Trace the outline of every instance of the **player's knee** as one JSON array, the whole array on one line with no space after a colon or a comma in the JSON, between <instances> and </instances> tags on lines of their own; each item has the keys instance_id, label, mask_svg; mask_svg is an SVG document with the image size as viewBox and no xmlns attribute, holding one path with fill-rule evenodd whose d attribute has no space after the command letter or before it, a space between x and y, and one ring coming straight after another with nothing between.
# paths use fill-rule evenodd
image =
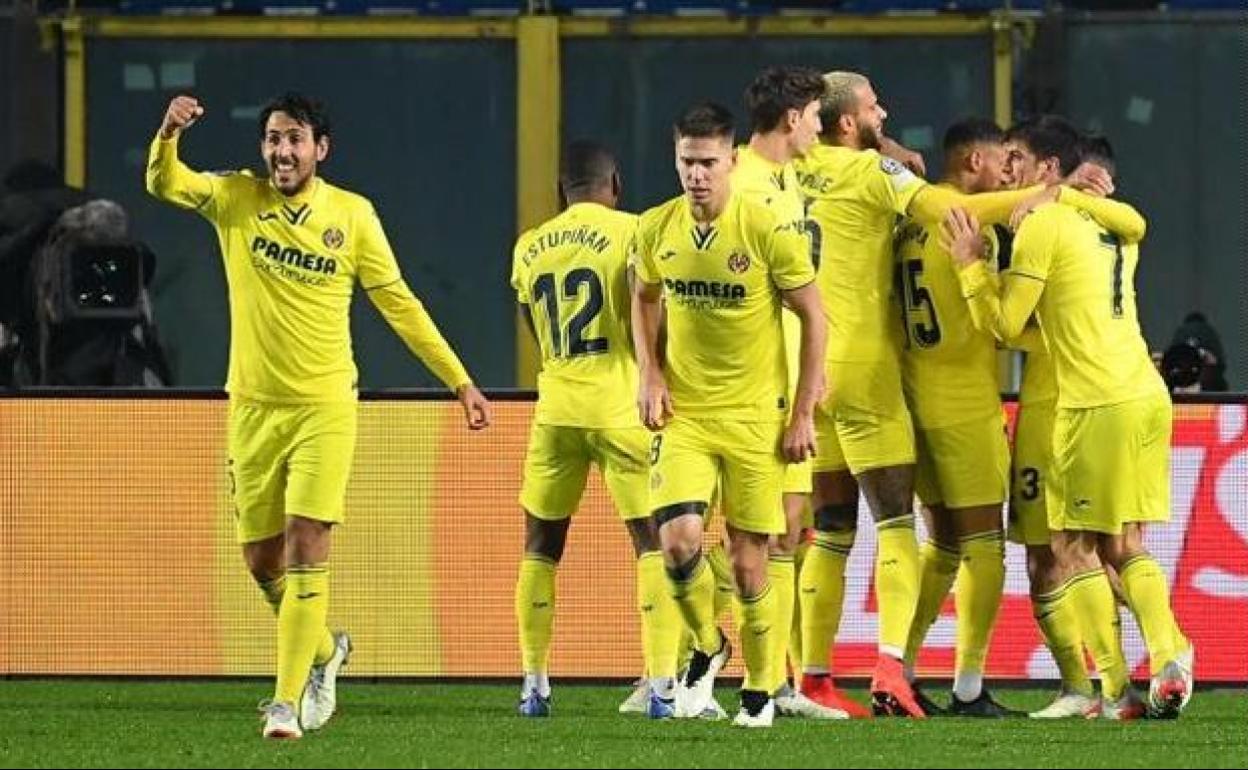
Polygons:
<instances>
[{"instance_id":1,"label":"player's knee","mask_svg":"<svg viewBox=\"0 0 1248 770\"><path fill-rule=\"evenodd\" d=\"M702 559L700 544L694 544L688 549L685 543L664 544L665 571L673 582L682 583L689 581L696 573Z\"/></svg>"},{"instance_id":2,"label":"player's knee","mask_svg":"<svg viewBox=\"0 0 1248 770\"><path fill-rule=\"evenodd\" d=\"M1060 564L1049 546L1028 546L1026 563L1029 582L1032 595L1041 595L1057 589L1064 580L1065 576Z\"/></svg>"},{"instance_id":3,"label":"player's knee","mask_svg":"<svg viewBox=\"0 0 1248 770\"><path fill-rule=\"evenodd\" d=\"M767 566L765 561L755 561L738 559L733 565L734 579L740 595L744 598L757 596L768 582Z\"/></svg>"},{"instance_id":4,"label":"player's knee","mask_svg":"<svg viewBox=\"0 0 1248 770\"><path fill-rule=\"evenodd\" d=\"M820 506L814 513L815 528L820 531L827 532L851 532L857 529L857 519L858 511L856 502L852 503L831 503Z\"/></svg>"},{"instance_id":5,"label":"player's knee","mask_svg":"<svg viewBox=\"0 0 1248 770\"><path fill-rule=\"evenodd\" d=\"M658 528L652 516L627 521L626 526L632 542L635 556L639 557L646 553L661 550Z\"/></svg>"},{"instance_id":6,"label":"player's knee","mask_svg":"<svg viewBox=\"0 0 1248 770\"><path fill-rule=\"evenodd\" d=\"M1143 553L1142 543L1136 542L1125 534L1121 536L1112 536L1102 537L1098 545L1098 552L1102 561L1120 571L1130 561Z\"/></svg>"},{"instance_id":7,"label":"player's knee","mask_svg":"<svg viewBox=\"0 0 1248 770\"><path fill-rule=\"evenodd\" d=\"M553 521L540 519L526 512L526 525L525 552L540 555L557 563L561 560L565 545L569 520L559 520Z\"/></svg>"}]
</instances>

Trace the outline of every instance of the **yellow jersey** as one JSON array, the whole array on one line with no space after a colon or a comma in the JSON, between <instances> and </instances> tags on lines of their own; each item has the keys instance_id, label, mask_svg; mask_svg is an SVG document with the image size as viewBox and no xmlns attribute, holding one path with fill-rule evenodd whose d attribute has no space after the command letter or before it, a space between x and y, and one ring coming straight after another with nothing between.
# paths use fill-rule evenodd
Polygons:
<instances>
[{"instance_id":1,"label":"yellow jersey","mask_svg":"<svg viewBox=\"0 0 1248 770\"><path fill-rule=\"evenodd\" d=\"M924 429L942 428L1000 413L996 341L990 333L976 329L962 293L957 273L949 253L941 246L938 226L923 227L909 220L898 229L895 244L897 287L905 333L902 355L903 384L917 424ZM986 248L984 257L990 271L996 267L1000 245L993 227L983 229Z\"/></svg>"},{"instance_id":2,"label":"yellow jersey","mask_svg":"<svg viewBox=\"0 0 1248 770\"><path fill-rule=\"evenodd\" d=\"M223 256L230 299L231 344L226 389L235 396L263 402L306 403L349 401L356 397L358 374L353 358L349 314L352 290L358 280L392 323L407 324L407 333L396 325L408 346L417 349L430 367L452 390L471 381L460 363L407 290L396 261L373 206L367 199L314 177L298 195L286 197L264 179L244 173L215 174L192 171L177 159L177 139L163 140L158 136L150 147L146 178L148 191L163 200L197 212L214 225ZM399 307L392 316L377 298L391 293Z\"/></svg>"},{"instance_id":3,"label":"yellow jersey","mask_svg":"<svg viewBox=\"0 0 1248 770\"><path fill-rule=\"evenodd\" d=\"M1019 394L1019 405L1040 404L1046 402L1055 402L1058 394L1056 377L1052 357L1042 345L1026 351L1026 354Z\"/></svg>"},{"instance_id":4,"label":"yellow jersey","mask_svg":"<svg viewBox=\"0 0 1248 770\"><path fill-rule=\"evenodd\" d=\"M860 151L838 146L818 145L796 163L797 177L808 200L812 247L818 267L818 283L828 322L828 359L832 361L877 361L896 354L897 322L891 304L893 269L893 235L897 217L905 214L915 195L927 184L899 163L872 150Z\"/></svg>"},{"instance_id":5,"label":"yellow jersey","mask_svg":"<svg viewBox=\"0 0 1248 770\"><path fill-rule=\"evenodd\" d=\"M782 221L796 222L803 232L808 232L805 201L800 190L794 166L790 163L778 164L764 158L747 145L738 149L736 165L732 174L732 183L734 191L760 201L774 209ZM785 309L782 313L790 394L796 390L800 365L801 321L792 311Z\"/></svg>"},{"instance_id":6,"label":"yellow jersey","mask_svg":"<svg viewBox=\"0 0 1248 770\"><path fill-rule=\"evenodd\" d=\"M636 404L637 374L630 336L630 290L627 273L628 250L636 229L638 216L589 202L573 204L560 214L520 236L514 248L511 282L519 302L529 307L542 357L542 367L538 377L538 401L534 419L541 424L589 428L613 428L639 426Z\"/></svg>"},{"instance_id":7,"label":"yellow jersey","mask_svg":"<svg viewBox=\"0 0 1248 770\"><path fill-rule=\"evenodd\" d=\"M1043 284L1037 310L1040 326L1053 361L1058 391L1058 407L1079 409L1115 404L1167 392L1152 362L1139 325L1133 280L1138 261L1138 249L1134 244L1124 245L1121 238L1098 223L1091 214L1066 204L1054 203L1037 208L1022 224L1015 239L1012 272Z\"/></svg>"},{"instance_id":8,"label":"yellow jersey","mask_svg":"<svg viewBox=\"0 0 1248 770\"><path fill-rule=\"evenodd\" d=\"M781 291L799 288L815 280L806 238L795 223L782 221L772 208L734 191L720 215L707 227L699 227L684 195L642 213L632 257L638 279L650 284L661 283L666 300L667 341L665 371L675 413L684 417L730 419L755 422L784 420L788 410L788 378L781 319Z\"/></svg>"}]
</instances>

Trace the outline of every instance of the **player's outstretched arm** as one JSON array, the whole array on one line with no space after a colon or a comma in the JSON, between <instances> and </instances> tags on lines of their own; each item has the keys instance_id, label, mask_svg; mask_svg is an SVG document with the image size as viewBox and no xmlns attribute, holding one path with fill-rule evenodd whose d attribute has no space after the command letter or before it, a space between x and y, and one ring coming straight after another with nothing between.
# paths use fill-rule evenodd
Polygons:
<instances>
[{"instance_id":1,"label":"player's outstretched arm","mask_svg":"<svg viewBox=\"0 0 1248 770\"><path fill-rule=\"evenodd\" d=\"M952 209L959 208L968 212L980 222L986 225L1007 223L1016 208L1038 194L1044 192L1044 187L1038 185L1022 189L974 194L966 194L941 186L927 185L916 193L907 210L907 215L924 227L941 224Z\"/></svg>"},{"instance_id":2,"label":"player's outstretched arm","mask_svg":"<svg viewBox=\"0 0 1248 770\"><path fill-rule=\"evenodd\" d=\"M368 290L367 294L387 322L405 344L458 398L464 410L466 423L470 429L477 430L488 426L492 418L490 405L473 383L466 370L431 318L423 305L411 292L405 281L399 279L388 284Z\"/></svg>"},{"instance_id":3,"label":"player's outstretched arm","mask_svg":"<svg viewBox=\"0 0 1248 770\"><path fill-rule=\"evenodd\" d=\"M184 208L201 209L213 196L212 182L207 175L194 172L179 160L177 149L177 141L182 132L199 120L204 114L204 109L193 96L177 96L169 104L159 130L150 147L145 179L147 191L155 197Z\"/></svg>"}]
</instances>

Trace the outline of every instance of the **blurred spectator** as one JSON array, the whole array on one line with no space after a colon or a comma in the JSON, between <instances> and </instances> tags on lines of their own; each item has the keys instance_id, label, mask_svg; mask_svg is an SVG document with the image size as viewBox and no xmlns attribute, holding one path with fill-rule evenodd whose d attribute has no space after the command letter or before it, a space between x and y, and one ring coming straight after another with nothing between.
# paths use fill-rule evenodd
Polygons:
<instances>
[{"instance_id":1,"label":"blurred spectator","mask_svg":"<svg viewBox=\"0 0 1248 770\"><path fill-rule=\"evenodd\" d=\"M1185 342L1174 343L1162 354L1159 366L1159 370L1169 390L1174 393L1185 393L1202 392L1201 377L1205 368L1201 350Z\"/></svg>"},{"instance_id":2,"label":"blurred spectator","mask_svg":"<svg viewBox=\"0 0 1248 770\"><path fill-rule=\"evenodd\" d=\"M1228 390L1228 386L1225 375L1226 363L1223 347L1219 335L1203 314L1196 310L1187 315L1176 331L1171 342L1171 348L1182 343L1198 351L1201 363L1201 371L1198 379L1201 390L1207 392L1220 392Z\"/></svg>"}]
</instances>

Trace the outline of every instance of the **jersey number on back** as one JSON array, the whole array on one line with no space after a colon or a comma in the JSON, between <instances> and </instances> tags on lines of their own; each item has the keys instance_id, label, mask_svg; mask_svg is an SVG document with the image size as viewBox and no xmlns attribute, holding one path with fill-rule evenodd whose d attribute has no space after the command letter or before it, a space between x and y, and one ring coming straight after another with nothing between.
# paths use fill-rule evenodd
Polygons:
<instances>
[{"instance_id":1,"label":"jersey number on back","mask_svg":"<svg viewBox=\"0 0 1248 770\"><path fill-rule=\"evenodd\" d=\"M1123 293L1123 279L1124 257L1121 239L1114 233L1103 233L1100 237L1102 247L1113 248L1114 254L1111 283L1112 303L1112 317L1116 319L1124 318Z\"/></svg>"},{"instance_id":2,"label":"jersey number on back","mask_svg":"<svg viewBox=\"0 0 1248 770\"><path fill-rule=\"evenodd\" d=\"M922 259L909 259L902 262L901 291L904 296L905 318L908 336L921 348L928 348L937 345L941 339L941 332L933 299L928 289L921 284L923 265ZM918 320L912 320L914 313L921 313L923 317Z\"/></svg>"},{"instance_id":3,"label":"jersey number on back","mask_svg":"<svg viewBox=\"0 0 1248 770\"><path fill-rule=\"evenodd\" d=\"M603 310L604 294L601 278L590 268L578 268L569 272L562 281L563 299L570 302L577 301L583 290L588 294L584 304L568 319L565 344L565 336L560 317L560 300L556 288L556 278L554 273L544 273L538 276L533 284L531 293L536 303L543 303L548 322L554 357L574 358L603 353L609 349L608 340L602 337L584 338L585 332Z\"/></svg>"}]
</instances>

